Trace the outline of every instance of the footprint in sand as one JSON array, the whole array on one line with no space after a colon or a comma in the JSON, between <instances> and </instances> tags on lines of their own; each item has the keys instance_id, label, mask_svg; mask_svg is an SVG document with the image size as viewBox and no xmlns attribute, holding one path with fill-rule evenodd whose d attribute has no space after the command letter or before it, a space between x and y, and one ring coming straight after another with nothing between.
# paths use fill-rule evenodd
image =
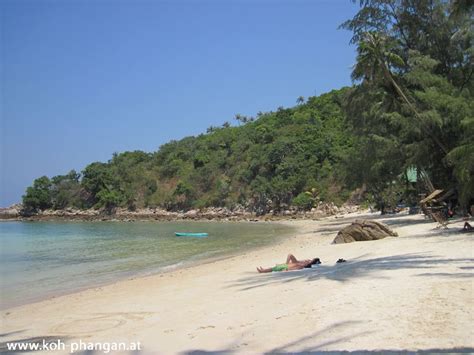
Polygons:
<instances>
[{"instance_id":1,"label":"footprint in sand","mask_svg":"<svg viewBox=\"0 0 474 355\"><path fill-rule=\"evenodd\" d=\"M122 319L108 318L94 318L74 320L66 323L61 324L52 329L55 332L59 334L76 335L85 335L91 333L95 333L118 327L126 323L126 320Z\"/></svg>"},{"instance_id":2,"label":"footprint in sand","mask_svg":"<svg viewBox=\"0 0 474 355\"><path fill-rule=\"evenodd\" d=\"M136 313L101 313L95 314L95 317L90 318L78 319L63 323L60 324L52 328L51 331L63 335L84 335L109 330L124 325L127 321L140 320L152 314L148 312L138 312Z\"/></svg>"},{"instance_id":3,"label":"footprint in sand","mask_svg":"<svg viewBox=\"0 0 474 355\"><path fill-rule=\"evenodd\" d=\"M240 326L241 328L244 327L253 325L253 322L248 322L250 323L241 324Z\"/></svg>"}]
</instances>

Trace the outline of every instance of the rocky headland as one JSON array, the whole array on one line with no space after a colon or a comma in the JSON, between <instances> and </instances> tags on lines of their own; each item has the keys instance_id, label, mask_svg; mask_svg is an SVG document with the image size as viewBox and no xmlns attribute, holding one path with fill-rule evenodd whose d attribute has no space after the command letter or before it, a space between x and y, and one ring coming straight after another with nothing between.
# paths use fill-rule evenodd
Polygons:
<instances>
[{"instance_id":1,"label":"rocky headland","mask_svg":"<svg viewBox=\"0 0 474 355\"><path fill-rule=\"evenodd\" d=\"M332 203L320 203L309 211L300 211L296 209L288 209L277 212L273 211L263 215L259 215L242 207L231 209L224 207L212 207L201 209L193 209L186 211L170 211L159 208L148 208L133 210L122 208L116 208L111 210L101 209L88 209L84 210L72 208L68 208L57 210L49 209L32 213L24 213L22 204L16 204L6 208L0 208L0 220L15 220L36 221L59 220L88 221L125 221L158 220L162 221L179 220L201 220L244 221L261 221L285 219L315 219L333 215L344 215L348 213L356 212L360 210L360 206L347 204L339 207Z\"/></svg>"}]
</instances>

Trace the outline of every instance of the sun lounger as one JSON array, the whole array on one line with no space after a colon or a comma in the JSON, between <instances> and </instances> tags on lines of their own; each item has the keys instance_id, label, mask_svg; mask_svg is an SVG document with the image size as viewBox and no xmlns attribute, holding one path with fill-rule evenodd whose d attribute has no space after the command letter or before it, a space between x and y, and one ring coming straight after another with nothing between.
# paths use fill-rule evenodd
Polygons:
<instances>
[{"instance_id":1,"label":"sun lounger","mask_svg":"<svg viewBox=\"0 0 474 355\"><path fill-rule=\"evenodd\" d=\"M430 208L425 205L421 205L421 210L423 213L425 219L432 219L432 212Z\"/></svg>"},{"instance_id":2,"label":"sun lounger","mask_svg":"<svg viewBox=\"0 0 474 355\"><path fill-rule=\"evenodd\" d=\"M433 212L431 215L434 221L438 223L436 227L436 228L440 228L442 227L447 228L448 221L443 212L437 212Z\"/></svg>"}]
</instances>

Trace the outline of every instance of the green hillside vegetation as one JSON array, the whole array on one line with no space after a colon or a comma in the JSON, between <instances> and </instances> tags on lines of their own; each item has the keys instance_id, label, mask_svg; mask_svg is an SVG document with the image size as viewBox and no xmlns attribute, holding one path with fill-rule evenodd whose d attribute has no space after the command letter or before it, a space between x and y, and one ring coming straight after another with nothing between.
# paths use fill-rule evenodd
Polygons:
<instances>
[{"instance_id":1,"label":"green hillside vegetation","mask_svg":"<svg viewBox=\"0 0 474 355\"><path fill-rule=\"evenodd\" d=\"M155 154L138 151L115 154L108 163L95 162L85 168L80 176L73 171L66 175L51 178L41 177L28 189L23 202L32 209L76 207L81 208L101 207L110 208L118 206L133 209L148 207L159 207L171 210L181 210L214 206L233 208L237 205L262 213L294 205L304 208L312 208L313 196L304 193L314 188L319 192L316 197L326 200L342 202L348 192L343 190L337 167L352 148L352 137L348 132L342 108L342 104L347 88L317 97L313 97L293 108L262 114L255 120L238 115L241 126L210 127L206 134L166 143Z\"/></svg>"},{"instance_id":2,"label":"green hillside vegetation","mask_svg":"<svg viewBox=\"0 0 474 355\"><path fill-rule=\"evenodd\" d=\"M421 192L427 192L428 186L421 182L421 176L428 177L436 188L453 189L462 208L474 204L474 115L472 1L427 1L363 0L358 15L341 25L352 32L358 54L352 75L354 86L307 99L299 97L294 108L278 108L275 112L259 113L255 119L236 114L237 126L210 127L206 134L167 143L154 153L136 151L116 154L106 163L96 162L89 165L79 174L72 170L68 175L36 179L23 198L24 209L32 212L48 208L61 209L68 207L112 209L116 207L136 208L153 207L177 210L215 206L235 207L239 205L261 214L294 206L300 209L310 209L318 200L343 203L354 189L365 186L367 199L381 206L392 206L401 201L414 204ZM418 183L410 183L407 179L407 170L418 172Z\"/></svg>"}]
</instances>

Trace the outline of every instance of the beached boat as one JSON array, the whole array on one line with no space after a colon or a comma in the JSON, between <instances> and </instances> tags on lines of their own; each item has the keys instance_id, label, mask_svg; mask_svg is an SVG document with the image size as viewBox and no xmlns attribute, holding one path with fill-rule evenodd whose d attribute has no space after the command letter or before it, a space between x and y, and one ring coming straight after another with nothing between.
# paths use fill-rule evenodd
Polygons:
<instances>
[{"instance_id":1,"label":"beached boat","mask_svg":"<svg viewBox=\"0 0 474 355\"><path fill-rule=\"evenodd\" d=\"M208 235L208 233L197 233L179 232L175 232L175 235L181 237L207 237Z\"/></svg>"}]
</instances>

